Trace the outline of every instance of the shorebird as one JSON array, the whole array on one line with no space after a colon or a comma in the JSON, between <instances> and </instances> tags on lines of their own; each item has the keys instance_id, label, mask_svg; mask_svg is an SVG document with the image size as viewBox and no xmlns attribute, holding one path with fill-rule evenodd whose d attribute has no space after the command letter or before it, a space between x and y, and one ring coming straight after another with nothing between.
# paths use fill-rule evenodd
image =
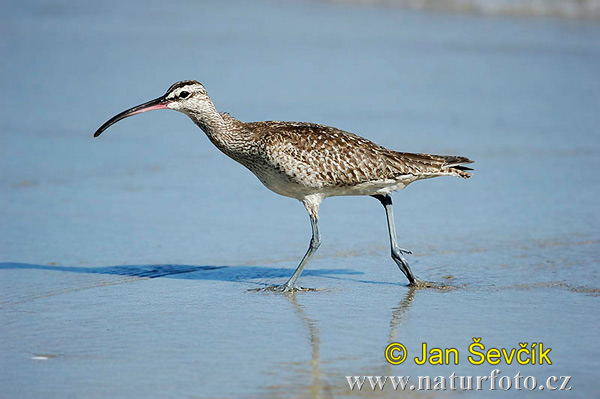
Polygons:
<instances>
[{"instance_id":1,"label":"shorebird","mask_svg":"<svg viewBox=\"0 0 600 399\"><path fill-rule=\"evenodd\" d=\"M379 200L385 209L391 249L391 257L413 287L427 284L416 278L404 256L411 252L398 247L394 220L391 194L404 188L414 181L441 176L471 177L470 168L462 165L474 162L466 157L397 152L378 145L360 136L332 127L316 123L269 121L245 123L236 119L227 113L218 112L203 85L193 80L174 83L163 96L121 112L107 121L94 133L95 138L113 124L127 117L152 110L171 109L184 113L205 132L211 142L221 151L250 170L269 189L278 194L296 199L302 202L309 215L312 229L312 235L309 247L293 274L285 284L275 288L282 291L297 290L296 283L307 263L322 243L318 225L319 206L324 198L335 196L371 196Z\"/></svg>"}]
</instances>

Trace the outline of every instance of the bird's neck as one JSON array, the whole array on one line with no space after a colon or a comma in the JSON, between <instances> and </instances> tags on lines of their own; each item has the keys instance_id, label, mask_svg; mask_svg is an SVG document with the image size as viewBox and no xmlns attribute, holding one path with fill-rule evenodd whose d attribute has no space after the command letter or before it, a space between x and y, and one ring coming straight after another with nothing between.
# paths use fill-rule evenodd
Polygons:
<instances>
[{"instance_id":1,"label":"bird's neck","mask_svg":"<svg viewBox=\"0 0 600 399\"><path fill-rule=\"evenodd\" d=\"M219 113L211 102L209 109L204 109L200 112L192 111L188 114L195 124L201 128L206 134L212 143L223 152L231 157L236 158L235 153L238 147L244 145L248 138L239 128L240 122L226 114Z\"/></svg>"},{"instance_id":2,"label":"bird's neck","mask_svg":"<svg viewBox=\"0 0 600 399\"><path fill-rule=\"evenodd\" d=\"M215 137L220 136L227 129L227 125L225 121L219 112L212 105L209 110L205 109L200 112L192 110L188 114L195 124L201 128L207 135L211 140Z\"/></svg>"}]
</instances>

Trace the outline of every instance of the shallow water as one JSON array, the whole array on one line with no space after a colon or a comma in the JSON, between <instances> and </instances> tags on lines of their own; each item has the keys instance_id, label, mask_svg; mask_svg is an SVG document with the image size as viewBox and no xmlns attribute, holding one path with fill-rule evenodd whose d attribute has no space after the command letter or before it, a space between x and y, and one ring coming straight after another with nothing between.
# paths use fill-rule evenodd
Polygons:
<instances>
[{"instance_id":1,"label":"shallow water","mask_svg":"<svg viewBox=\"0 0 600 399\"><path fill-rule=\"evenodd\" d=\"M109 397L291 397L400 396L400 392L349 391L345 375L488 375L497 367L503 375L572 376L570 397L589 398L597 393L600 237L599 186L600 25L573 21L515 19L417 13L393 9L284 1L175 3L151 1L142 3L70 4L66 2L22 2L7 8L0 17L1 75L0 148L0 397L20 398ZM311 228L300 203L268 192L250 173L218 152L183 115L167 112L146 113L115 125L99 139L91 139L96 128L116 112L161 95L173 81L193 78L204 82L218 108L244 120L306 120L338 126L400 151L465 155L476 161L472 180L435 179L417 183L393 197L400 245L413 251L408 259L417 276L452 289L410 289L388 254L385 216L379 204L371 198L332 198L321 207L322 245L299 282L316 290L288 295L253 290L286 281L307 247ZM488 346L515 348L521 342L542 342L551 349L552 366L472 365L466 359L473 336ZM404 343L412 359L422 344L460 349L459 365L418 366L411 360L395 367L385 362L384 349L393 340ZM460 396L460 392L411 392L407 396ZM503 392L486 390L465 395L499 395ZM517 395L543 395L524 390Z\"/></svg>"}]
</instances>

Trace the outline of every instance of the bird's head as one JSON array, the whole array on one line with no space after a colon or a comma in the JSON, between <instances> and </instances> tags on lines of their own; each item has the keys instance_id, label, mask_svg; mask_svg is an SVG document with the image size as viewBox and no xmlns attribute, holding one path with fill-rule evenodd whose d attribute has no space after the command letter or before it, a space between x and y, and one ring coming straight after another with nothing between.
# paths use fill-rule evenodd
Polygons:
<instances>
[{"instance_id":1,"label":"bird's head","mask_svg":"<svg viewBox=\"0 0 600 399\"><path fill-rule=\"evenodd\" d=\"M130 116L149 111L161 109L171 109L191 115L195 114L200 118L204 115L216 111L203 85L196 81L189 80L178 82L172 85L164 95L155 99L129 109L118 114L113 117L106 122L95 132L94 137L97 137L109 127L117 122Z\"/></svg>"}]
</instances>

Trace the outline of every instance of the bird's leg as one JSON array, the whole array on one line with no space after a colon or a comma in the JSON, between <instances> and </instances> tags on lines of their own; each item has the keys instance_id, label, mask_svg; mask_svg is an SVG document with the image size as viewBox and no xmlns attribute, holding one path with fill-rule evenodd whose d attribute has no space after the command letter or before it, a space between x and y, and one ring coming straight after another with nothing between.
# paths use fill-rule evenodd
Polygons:
<instances>
[{"instance_id":1,"label":"bird's leg","mask_svg":"<svg viewBox=\"0 0 600 399\"><path fill-rule=\"evenodd\" d=\"M318 216L316 215L310 214L310 218L312 229L312 236L309 247L303 258L293 274L287 282L281 287L284 292L296 289L296 282L302 273L305 266L308 262L314 253L319 247L321 243L321 237L318 226Z\"/></svg>"},{"instance_id":2,"label":"bird's leg","mask_svg":"<svg viewBox=\"0 0 600 399\"><path fill-rule=\"evenodd\" d=\"M412 272L408 263L403 256L403 253L410 254L411 252L398 247L393 212L392 200L390 195L373 195L373 197L379 200L385 208L389 233L391 249L391 254L392 258L396 263L401 271L405 274L411 286L418 285L419 282Z\"/></svg>"}]
</instances>

